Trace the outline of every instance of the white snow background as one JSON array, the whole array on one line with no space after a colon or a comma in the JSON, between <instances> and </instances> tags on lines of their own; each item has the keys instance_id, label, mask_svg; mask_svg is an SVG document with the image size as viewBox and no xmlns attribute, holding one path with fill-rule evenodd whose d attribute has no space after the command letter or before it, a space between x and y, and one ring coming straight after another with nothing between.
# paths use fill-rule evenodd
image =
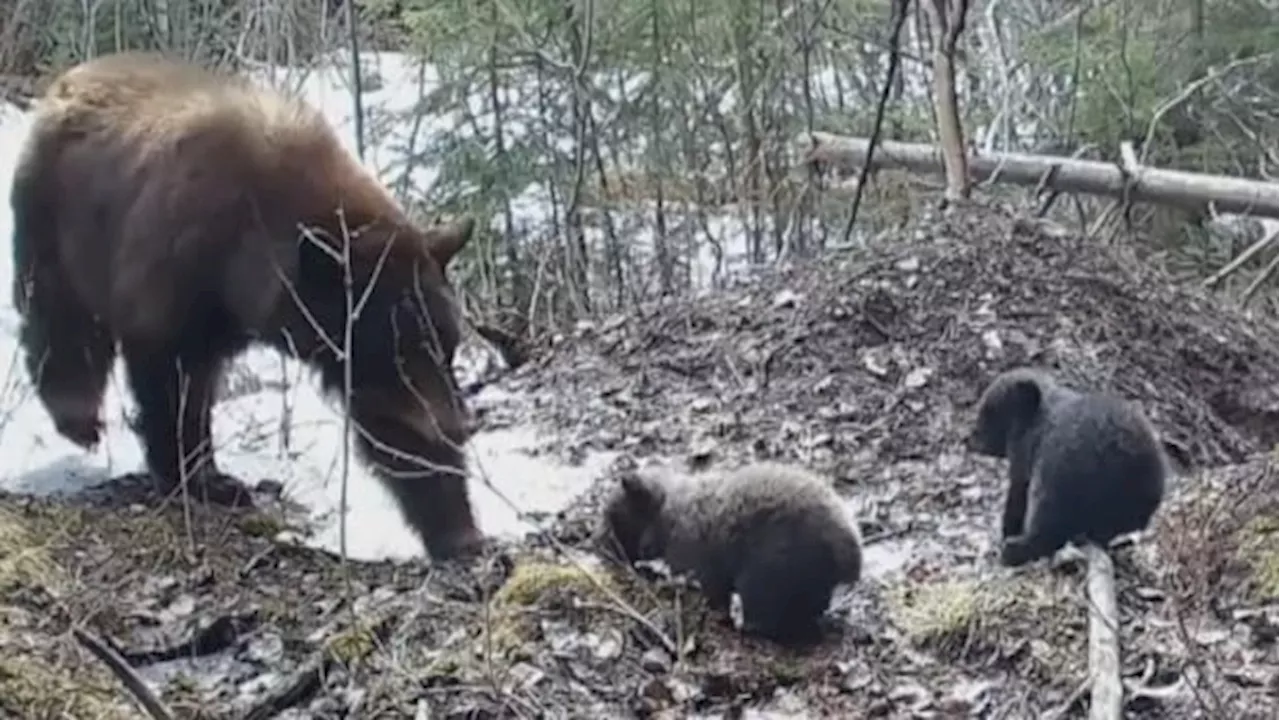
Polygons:
<instances>
[{"instance_id":1,"label":"white snow background","mask_svg":"<svg viewBox=\"0 0 1280 720\"><path fill-rule=\"evenodd\" d=\"M319 393L318 384L300 363L263 348L242 355L228 376L259 378L252 391L230 393L214 409L214 440L221 469L252 484L267 478L282 483L288 498L308 508L314 532L305 542L338 553L343 437L339 404ZM0 105L0 236L5 244L0 260L0 489L30 494L69 493L145 467L139 441L124 419L132 401L120 362L116 363L103 410L105 429L101 444L90 454L61 438L35 394L21 360L17 340L18 318L8 290L12 279L12 215L8 200L14 164L30 125L29 115L10 105ZM491 535L522 534L533 528L519 518L519 512L555 512L598 477L611 456L596 454L574 468L528 454L539 438L535 430L520 427L478 432L469 445L473 502L483 531ZM347 556L367 560L422 556L420 542L404 524L391 497L353 454L348 482ZM365 106L401 110L413 107L421 93L417 63L397 53L361 53L362 60L382 78L382 87L363 96ZM301 94L326 114L355 154L350 85L344 64L309 71L302 83ZM393 152L387 146L404 147L404 138L392 132L381 142L366 149L366 164L376 168ZM457 367L461 379L474 372L485 351L460 349ZM456 126L452 117L434 116L419 133L449 132ZM289 452L283 448L280 429L286 400L291 418ZM497 390L485 389L477 401L501 401ZM538 204L521 203L522 214L540 215ZM430 182L434 174L429 168L414 177L415 183Z\"/></svg>"}]
</instances>

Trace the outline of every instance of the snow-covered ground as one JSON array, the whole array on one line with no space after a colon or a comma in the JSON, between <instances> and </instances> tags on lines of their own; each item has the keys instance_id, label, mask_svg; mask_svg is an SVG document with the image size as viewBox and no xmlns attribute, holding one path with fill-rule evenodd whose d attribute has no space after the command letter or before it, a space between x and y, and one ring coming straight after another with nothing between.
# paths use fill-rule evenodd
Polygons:
<instances>
[{"instance_id":1,"label":"snow-covered ground","mask_svg":"<svg viewBox=\"0 0 1280 720\"><path fill-rule=\"evenodd\" d=\"M342 421L336 404L320 395L317 386L300 364L265 350L253 350L240 358L235 376L251 375L262 380L263 390L233 393L215 408L214 436L222 469L251 483L268 478L282 483L289 498L304 504L312 514L316 532L309 542L336 552L339 548L339 514L341 490ZM124 418L131 401L121 366L116 367L105 404L103 442L90 454L61 438L35 396L22 364L16 339L18 320L8 292L13 270L10 249L0 251L0 325L0 489L35 494L70 492L143 467L141 446ZM494 535L522 533L531 528L518 517L521 512L555 511L596 479L611 457L596 454L577 467L559 466L525 452L537 443L536 433L526 427L478 433L471 443L473 497L483 530ZM359 462L353 461L348 481L347 552L359 559L402 558L422 555L420 544L403 524L391 498ZM17 153L30 124L27 115L10 106L0 106L0 236L10 243L13 220L7 200ZM397 56L382 56L377 66L384 80L383 88L365 95L366 106L409 107L420 96L416 69ZM302 93L344 128L354 149L349 93L338 71L311 73L302 86ZM405 133L370 148L366 159L376 168L385 164ZM460 352L461 374L471 373L480 355ZM437 118L421 132L449 132L454 124ZM283 448L282 417L289 416L289 448ZM433 173L425 168L414 182L431 182ZM526 213L536 213L538 208L525 203ZM481 395L480 401L502 400Z\"/></svg>"}]
</instances>

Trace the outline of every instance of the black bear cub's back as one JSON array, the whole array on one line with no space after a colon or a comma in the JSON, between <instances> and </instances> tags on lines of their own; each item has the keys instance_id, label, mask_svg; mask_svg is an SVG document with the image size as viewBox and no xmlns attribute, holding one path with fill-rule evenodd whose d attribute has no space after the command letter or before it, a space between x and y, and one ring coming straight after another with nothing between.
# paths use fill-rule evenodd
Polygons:
<instances>
[{"instance_id":1,"label":"black bear cub's back","mask_svg":"<svg viewBox=\"0 0 1280 720\"><path fill-rule=\"evenodd\" d=\"M972 451L1006 459L1010 466L1001 523L1001 562L1012 567L1050 556L1067 543L1083 537L1103 546L1119 535L1145 528L1162 501L1168 467L1164 446L1141 410L1135 405L1109 393L1081 391L1062 385L1047 371L1024 367L1006 371L991 381L979 400L977 419L967 443Z\"/></svg>"}]
</instances>

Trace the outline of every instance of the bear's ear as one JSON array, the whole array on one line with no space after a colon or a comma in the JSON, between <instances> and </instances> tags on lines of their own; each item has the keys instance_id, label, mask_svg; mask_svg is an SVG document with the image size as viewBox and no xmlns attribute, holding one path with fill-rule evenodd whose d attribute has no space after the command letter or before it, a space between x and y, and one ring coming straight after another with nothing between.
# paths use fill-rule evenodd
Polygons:
<instances>
[{"instance_id":1,"label":"bear's ear","mask_svg":"<svg viewBox=\"0 0 1280 720\"><path fill-rule=\"evenodd\" d=\"M640 470L634 470L621 475L620 482L621 486L629 502L640 507L650 507L659 505L664 497L661 485L657 478L650 473Z\"/></svg>"},{"instance_id":2,"label":"bear's ear","mask_svg":"<svg viewBox=\"0 0 1280 720\"><path fill-rule=\"evenodd\" d=\"M424 242L427 251L443 270L452 259L471 239L475 223L473 218L468 216L449 222L435 224L424 230Z\"/></svg>"},{"instance_id":3,"label":"bear's ear","mask_svg":"<svg viewBox=\"0 0 1280 720\"><path fill-rule=\"evenodd\" d=\"M1014 418L1025 421L1033 417L1040 409L1043 399L1044 388L1039 378L1021 378L1014 381L1006 390L1007 408Z\"/></svg>"}]
</instances>

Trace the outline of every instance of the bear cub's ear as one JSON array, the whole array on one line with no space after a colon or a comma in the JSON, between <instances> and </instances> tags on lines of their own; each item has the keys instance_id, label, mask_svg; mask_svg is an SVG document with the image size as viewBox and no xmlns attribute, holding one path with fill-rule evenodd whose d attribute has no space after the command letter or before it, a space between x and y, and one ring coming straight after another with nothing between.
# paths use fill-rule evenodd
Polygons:
<instances>
[{"instance_id":1,"label":"bear cub's ear","mask_svg":"<svg viewBox=\"0 0 1280 720\"><path fill-rule=\"evenodd\" d=\"M655 509L661 506L665 499L665 490L662 478L652 470L633 470L623 474L620 479L621 486L629 503L638 508Z\"/></svg>"},{"instance_id":2,"label":"bear cub's ear","mask_svg":"<svg viewBox=\"0 0 1280 720\"><path fill-rule=\"evenodd\" d=\"M1012 384L1007 390L1007 396L1008 408L1013 417L1025 422L1036 415L1043 401L1043 391L1040 381L1033 379L1021 379Z\"/></svg>"},{"instance_id":3,"label":"bear cub's ear","mask_svg":"<svg viewBox=\"0 0 1280 720\"><path fill-rule=\"evenodd\" d=\"M442 269L446 267L453 258L470 240L473 234L475 225L474 219L468 215L449 222L437 223L430 226L423 231L426 250Z\"/></svg>"}]
</instances>

